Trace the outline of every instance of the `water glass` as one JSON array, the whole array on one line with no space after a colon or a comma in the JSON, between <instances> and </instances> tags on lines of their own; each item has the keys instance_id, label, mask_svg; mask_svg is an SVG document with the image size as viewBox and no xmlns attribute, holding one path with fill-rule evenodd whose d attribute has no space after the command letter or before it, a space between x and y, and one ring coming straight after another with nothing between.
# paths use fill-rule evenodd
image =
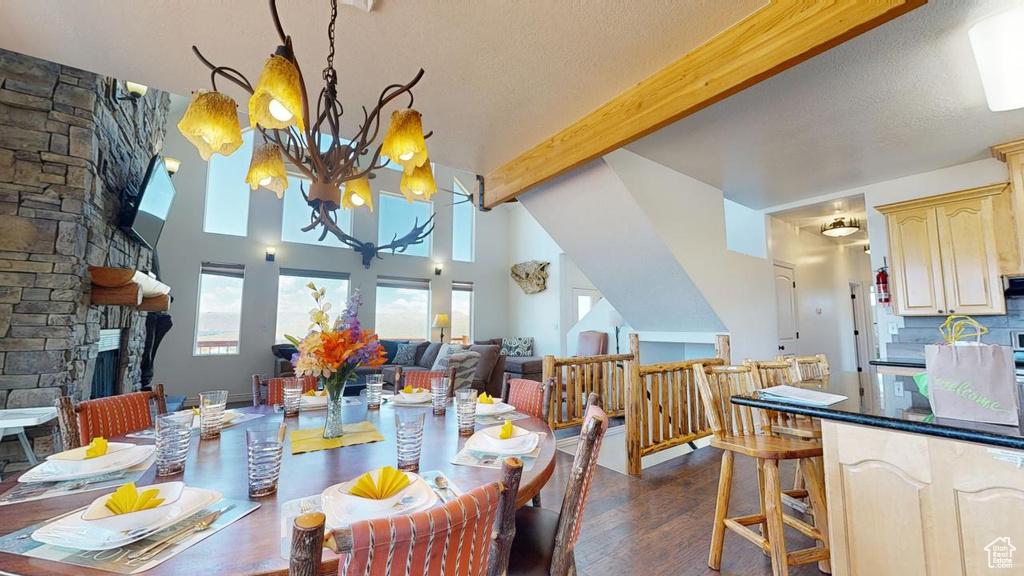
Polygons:
<instances>
[{"instance_id":1,"label":"water glass","mask_svg":"<svg viewBox=\"0 0 1024 576\"><path fill-rule=\"evenodd\" d=\"M266 496L276 492L280 473L286 426L282 423L254 425L246 430L248 453L248 491L251 498Z\"/></svg>"},{"instance_id":2,"label":"water glass","mask_svg":"<svg viewBox=\"0 0 1024 576\"><path fill-rule=\"evenodd\" d=\"M441 416L445 415L448 401L448 394L450 386L450 378L445 377L431 379L431 396L432 400L433 414Z\"/></svg>"},{"instance_id":3,"label":"water glass","mask_svg":"<svg viewBox=\"0 0 1024 576\"><path fill-rule=\"evenodd\" d=\"M155 424L155 448L157 471L156 476L166 476L178 474L184 471L186 461L190 443L194 414L189 410L158 415Z\"/></svg>"},{"instance_id":4,"label":"water glass","mask_svg":"<svg viewBox=\"0 0 1024 576\"><path fill-rule=\"evenodd\" d=\"M383 376L379 374L371 374L366 377L366 388L367 410L380 410L383 384Z\"/></svg>"},{"instance_id":5,"label":"water glass","mask_svg":"<svg viewBox=\"0 0 1024 576\"><path fill-rule=\"evenodd\" d=\"M395 412L397 444L398 469L413 472L419 472L419 461L422 447L425 416L425 411L417 409L403 409Z\"/></svg>"},{"instance_id":6,"label":"water glass","mask_svg":"<svg viewBox=\"0 0 1024 576\"><path fill-rule=\"evenodd\" d=\"M460 436L470 436L474 433L477 396L477 391L472 388L463 388L455 391L456 406L457 412L458 430Z\"/></svg>"},{"instance_id":7,"label":"water glass","mask_svg":"<svg viewBox=\"0 0 1024 576\"><path fill-rule=\"evenodd\" d=\"M299 412L302 389L302 380L292 377L287 377L282 379L283 404L285 417L293 416L297 416Z\"/></svg>"},{"instance_id":8,"label":"water glass","mask_svg":"<svg viewBox=\"0 0 1024 576\"><path fill-rule=\"evenodd\" d=\"M199 397L200 411L200 439L207 439L215 438L220 436L223 419L223 415L227 400L228 390L217 390L200 393Z\"/></svg>"}]
</instances>

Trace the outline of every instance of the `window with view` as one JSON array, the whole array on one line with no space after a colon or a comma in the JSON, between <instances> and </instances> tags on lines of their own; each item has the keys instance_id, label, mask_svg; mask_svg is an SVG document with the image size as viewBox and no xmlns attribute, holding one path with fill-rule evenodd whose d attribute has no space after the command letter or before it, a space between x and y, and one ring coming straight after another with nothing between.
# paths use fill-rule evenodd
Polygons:
<instances>
[{"instance_id":1,"label":"window with view","mask_svg":"<svg viewBox=\"0 0 1024 576\"><path fill-rule=\"evenodd\" d=\"M376 313L375 330L381 339L398 340L426 340L428 336L430 289L430 283L426 280L387 278L378 278L376 293Z\"/></svg>"},{"instance_id":2,"label":"window with view","mask_svg":"<svg viewBox=\"0 0 1024 576\"><path fill-rule=\"evenodd\" d=\"M242 133L243 145L228 157L218 154L212 156L208 164L208 176L207 180L203 232L240 236L247 236L247 229L250 191L249 186L245 181L251 159L253 147L253 131L247 130Z\"/></svg>"},{"instance_id":3,"label":"window with view","mask_svg":"<svg viewBox=\"0 0 1024 576\"><path fill-rule=\"evenodd\" d=\"M456 176L454 184L453 227L453 233L452 256L453 260L470 262L474 261L474 220L476 211L472 201L467 199L472 197Z\"/></svg>"},{"instance_id":4,"label":"window with view","mask_svg":"<svg viewBox=\"0 0 1024 576\"><path fill-rule=\"evenodd\" d=\"M277 308L276 333L275 339L278 344L288 342L284 335L290 335L301 339L308 333L310 324L309 313L314 304L308 284L313 283L318 287L326 289L326 302L332 306L330 312L332 320L343 310L349 294L349 274L282 269L279 276L279 286Z\"/></svg>"},{"instance_id":5,"label":"window with view","mask_svg":"<svg viewBox=\"0 0 1024 576\"><path fill-rule=\"evenodd\" d=\"M416 222L422 224L430 218L433 212L433 202L417 201L411 204L402 196L384 192L380 192L378 202L379 224L378 245L385 245L391 242L396 237L402 237L411 231ZM408 247L404 254L414 256L430 257L431 251L431 236L427 236L422 243L414 245Z\"/></svg>"},{"instance_id":6,"label":"window with view","mask_svg":"<svg viewBox=\"0 0 1024 576\"><path fill-rule=\"evenodd\" d=\"M282 216L282 229L281 240L287 242L293 242L306 244L348 248L333 233L328 233L323 241L318 240L323 230L319 227L303 233L302 228L310 224L310 208L303 197L302 190L309 192L310 183L308 179L289 174L289 187L284 194ZM352 210L342 209L336 213L338 226L347 234L352 234Z\"/></svg>"},{"instance_id":7,"label":"window with view","mask_svg":"<svg viewBox=\"0 0 1024 576\"><path fill-rule=\"evenodd\" d=\"M194 349L194 355L233 355L239 353L239 348L244 272L244 266L233 264L203 263L201 268Z\"/></svg>"},{"instance_id":8,"label":"window with view","mask_svg":"<svg viewBox=\"0 0 1024 576\"><path fill-rule=\"evenodd\" d=\"M452 286L451 342L455 343L472 344L473 307L473 284L465 282L453 282Z\"/></svg>"}]
</instances>

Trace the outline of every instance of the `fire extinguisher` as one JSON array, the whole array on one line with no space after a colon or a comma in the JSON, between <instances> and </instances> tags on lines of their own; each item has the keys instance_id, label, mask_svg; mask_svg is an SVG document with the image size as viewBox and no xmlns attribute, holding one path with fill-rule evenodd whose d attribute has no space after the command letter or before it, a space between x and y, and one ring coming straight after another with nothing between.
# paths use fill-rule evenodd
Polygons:
<instances>
[{"instance_id":1,"label":"fire extinguisher","mask_svg":"<svg viewBox=\"0 0 1024 576\"><path fill-rule=\"evenodd\" d=\"M884 306L890 306L890 298L887 267L883 267L877 270L875 278L876 295L878 303Z\"/></svg>"}]
</instances>

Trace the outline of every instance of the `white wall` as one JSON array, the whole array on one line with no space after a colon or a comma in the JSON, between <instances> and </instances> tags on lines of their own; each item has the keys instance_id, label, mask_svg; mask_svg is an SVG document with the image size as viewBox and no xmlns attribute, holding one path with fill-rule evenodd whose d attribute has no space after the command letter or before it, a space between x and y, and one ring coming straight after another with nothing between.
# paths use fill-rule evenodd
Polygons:
<instances>
[{"instance_id":1,"label":"white wall","mask_svg":"<svg viewBox=\"0 0 1024 576\"><path fill-rule=\"evenodd\" d=\"M770 252L774 261L793 265L797 287L797 326L800 336L796 344L797 349L789 351L798 354L826 354L835 371L856 372L857 364L853 311L850 295L850 282L860 283L866 287L873 282L869 256L863 252L862 246L841 244L816 233L801 229L770 216Z\"/></svg>"},{"instance_id":2,"label":"white wall","mask_svg":"<svg viewBox=\"0 0 1024 576\"><path fill-rule=\"evenodd\" d=\"M507 265L504 271L508 297L507 304L508 336L532 336L534 340L534 354L539 356L548 355L560 356L563 352L561 304L562 251L552 238L524 208L520 203L510 203L502 207L507 209ZM526 294L511 277L508 269L511 265L531 260L549 262L546 289L536 294Z\"/></svg>"},{"instance_id":3,"label":"white wall","mask_svg":"<svg viewBox=\"0 0 1024 576\"><path fill-rule=\"evenodd\" d=\"M171 286L174 299L171 311L174 326L163 342L155 362L155 381L166 383L168 394L194 396L202 390L226 388L237 398L250 398L250 377L252 373L271 374L274 362L270 351L275 335L278 271L283 268L350 273L351 289L361 288L364 304L359 316L367 329L374 327L375 287L377 275L431 280L431 313L451 310L451 281L466 281L474 283L474 339L502 337L509 334L507 306L509 298L507 231L508 208L501 207L490 212L476 214L475 263L451 261L452 229L451 195L440 190L433 198L436 215L431 258L386 254L365 270L353 249L281 242L281 202L273 193L261 190L250 194L248 237L241 237L204 233L202 229L208 165L174 128L168 132L163 154L181 159L183 164L173 180L177 194L158 248L163 280ZM237 356L192 356L200 266L203 261L245 264L240 352ZM364 209L356 211L352 231L357 238L377 240L377 215ZM371 183L375 197L381 189L397 192L401 174L384 168ZM451 188L455 170L436 164L435 177L439 188ZM265 246L277 246L276 261L265 262ZM171 123L176 124L184 108L180 102L176 109L172 108ZM435 261L443 263L443 275L434 276ZM437 340L437 330L433 330L432 339Z\"/></svg>"}]
</instances>

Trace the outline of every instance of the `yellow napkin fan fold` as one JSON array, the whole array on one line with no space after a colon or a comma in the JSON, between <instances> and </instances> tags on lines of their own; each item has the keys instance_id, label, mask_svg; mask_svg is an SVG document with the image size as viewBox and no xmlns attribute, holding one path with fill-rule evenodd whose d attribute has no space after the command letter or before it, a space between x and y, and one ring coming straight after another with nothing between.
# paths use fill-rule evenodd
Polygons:
<instances>
[{"instance_id":1,"label":"yellow napkin fan fold","mask_svg":"<svg viewBox=\"0 0 1024 576\"><path fill-rule=\"evenodd\" d=\"M159 489L153 489L145 490L140 494L133 483L129 483L123 485L116 490L105 504L105 507L116 515L126 514L132 512L150 509L158 506L164 502L164 498L155 498L159 493Z\"/></svg>"},{"instance_id":2,"label":"yellow napkin fan fold","mask_svg":"<svg viewBox=\"0 0 1024 576\"><path fill-rule=\"evenodd\" d=\"M408 394L421 393L425 391L424 389L420 388L415 388L410 385L406 385L402 390L403 393Z\"/></svg>"},{"instance_id":3,"label":"yellow napkin fan fold","mask_svg":"<svg viewBox=\"0 0 1024 576\"><path fill-rule=\"evenodd\" d=\"M503 440L506 439L511 439L513 435L513 425L511 420L506 419L504 424L501 427L499 438Z\"/></svg>"},{"instance_id":4,"label":"yellow napkin fan fold","mask_svg":"<svg viewBox=\"0 0 1024 576\"><path fill-rule=\"evenodd\" d=\"M485 392L478 397L478 403L483 404L495 404L495 399L487 393Z\"/></svg>"},{"instance_id":5,"label":"yellow napkin fan fold","mask_svg":"<svg viewBox=\"0 0 1024 576\"><path fill-rule=\"evenodd\" d=\"M108 450L108 441L102 437L95 437L90 443L85 453L84 459L89 459L105 455Z\"/></svg>"},{"instance_id":6,"label":"yellow napkin fan fold","mask_svg":"<svg viewBox=\"0 0 1024 576\"><path fill-rule=\"evenodd\" d=\"M350 490L350 494L364 498L378 500L390 498L411 484L406 474L387 465L379 470L376 484L370 472L366 473L358 479L354 487Z\"/></svg>"},{"instance_id":7,"label":"yellow napkin fan fold","mask_svg":"<svg viewBox=\"0 0 1024 576\"><path fill-rule=\"evenodd\" d=\"M305 396L322 396L320 397L327 395L327 390L325 389L321 391L314 390L310 390L302 394Z\"/></svg>"}]
</instances>

